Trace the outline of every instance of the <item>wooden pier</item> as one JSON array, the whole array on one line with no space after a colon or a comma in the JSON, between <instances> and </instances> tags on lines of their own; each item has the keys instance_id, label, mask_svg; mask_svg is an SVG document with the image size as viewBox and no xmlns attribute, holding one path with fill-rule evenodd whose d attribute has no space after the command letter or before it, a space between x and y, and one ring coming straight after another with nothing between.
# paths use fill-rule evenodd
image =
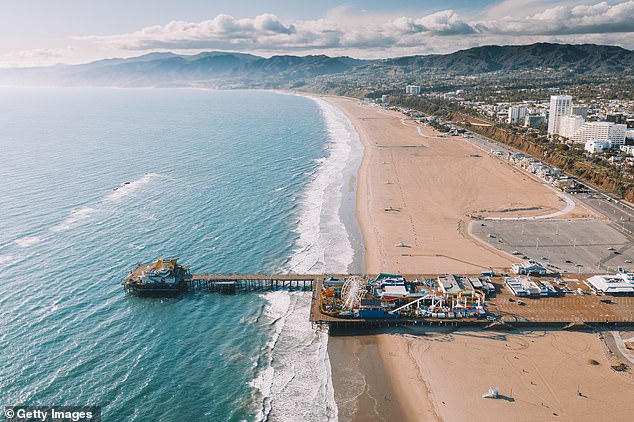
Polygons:
<instances>
[{"instance_id":1,"label":"wooden pier","mask_svg":"<svg viewBox=\"0 0 634 422\"><path fill-rule=\"evenodd\" d=\"M243 292L281 289L305 291L310 291L319 284L326 277L343 277L348 275L328 275L286 274L193 274L190 279L185 280L186 290L191 291L205 291L232 294Z\"/></svg>"},{"instance_id":2,"label":"wooden pier","mask_svg":"<svg viewBox=\"0 0 634 422\"><path fill-rule=\"evenodd\" d=\"M634 297L591 295L566 295L562 297L522 298L521 305L504 286L502 277L492 277L491 281L495 287L495 294L487 299L486 304L488 315L493 316L495 321L481 318L442 319L424 318L371 319L343 318L323 314L320 310L320 293L325 279L334 278L343 280L354 274L191 274L185 271L177 284L142 287L138 287L134 279L145 267L141 265L124 279L125 290L142 294L160 294L186 292L216 292L226 294L233 294L283 289L293 291L312 291L311 306L309 317L310 322L316 325L326 325L335 330L349 330L370 329L406 325L464 327L477 327L490 330L503 330L517 328L549 327L555 329L591 329L629 327L634 326ZM436 274L403 274L405 279L415 283L428 279L437 278ZM586 290L583 276L579 276L573 287ZM377 274L362 274L358 276L375 279ZM603 299L609 297L609 302Z\"/></svg>"}]
</instances>

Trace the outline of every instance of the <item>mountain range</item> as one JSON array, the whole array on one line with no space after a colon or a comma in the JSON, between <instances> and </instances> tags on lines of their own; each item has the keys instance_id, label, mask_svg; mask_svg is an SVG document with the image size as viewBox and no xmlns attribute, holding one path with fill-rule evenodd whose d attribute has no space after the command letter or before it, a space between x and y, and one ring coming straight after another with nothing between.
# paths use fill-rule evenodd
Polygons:
<instances>
[{"instance_id":1,"label":"mountain range","mask_svg":"<svg viewBox=\"0 0 634 422\"><path fill-rule=\"evenodd\" d=\"M634 73L634 52L620 47L589 44L574 45L567 44L538 43L529 45L495 46L482 46L442 55L419 55L386 59L364 60L347 57L331 57L324 55L295 56L291 55L280 55L267 58L244 53L206 52L194 55L180 55L172 53L152 53L133 58L101 60L81 65L58 65L47 67L0 69L0 84L20 84L126 86L170 86L201 85L223 87L285 86L296 81L308 80L326 75L339 75L343 78L370 74L387 74L395 69L400 74L412 77L423 77L427 73L446 73L458 75L469 75L503 71L534 70L572 71L579 73Z\"/></svg>"}]
</instances>

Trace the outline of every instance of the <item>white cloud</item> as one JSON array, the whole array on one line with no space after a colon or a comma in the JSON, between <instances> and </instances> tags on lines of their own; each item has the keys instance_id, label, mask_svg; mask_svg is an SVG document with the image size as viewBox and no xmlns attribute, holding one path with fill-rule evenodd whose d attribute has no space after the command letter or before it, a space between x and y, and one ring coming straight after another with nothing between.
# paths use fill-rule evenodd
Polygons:
<instances>
[{"instance_id":1,"label":"white cloud","mask_svg":"<svg viewBox=\"0 0 634 422\"><path fill-rule=\"evenodd\" d=\"M430 44L433 39L440 47L466 43L457 36L469 35L468 44L493 42L502 37L507 43L522 42L521 36L548 36L553 37L580 34L592 34L629 33L634 32L634 0L611 5L606 2L584 5L561 5L545 9L527 16L506 16L481 20L466 19L449 9L418 17L400 17L379 21L374 17L364 25L360 23L359 15L346 18L346 9L338 9L323 19L308 21L283 22L274 14L263 14L250 18L237 18L223 14L202 22L173 21L163 26L150 26L131 33L106 36L88 36L80 39L94 41L127 50L178 49L214 49L260 51L272 52L330 50L348 51L361 49L391 51L395 49ZM497 11L487 16L494 16L509 10L509 0L497 5ZM533 7L544 3L539 0L528 1Z\"/></svg>"},{"instance_id":2,"label":"white cloud","mask_svg":"<svg viewBox=\"0 0 634 422\"><path fill-rule=\"evenodd\" d=\"M634 0L611 5L606 2L588 5L568 6L559 5L525 17L506 17L498 19L480 22L478 27L483 33L518 35L559 35L582 34L597 34L627 32L634 32Z\"/></svg>"},{"instance_id":3,"label":"white cloud","mask_svg":"<svg viewBox=\"0 0 634 422\"><path fill-rule=\"evenodd\" d=\"M0 66L4 67L21 66L39 66L62 61L68 57L75 50L71 47L65 47L63 48L42 48L14 51L1 55L0 56Z\"/></svg>"}]
</instances>

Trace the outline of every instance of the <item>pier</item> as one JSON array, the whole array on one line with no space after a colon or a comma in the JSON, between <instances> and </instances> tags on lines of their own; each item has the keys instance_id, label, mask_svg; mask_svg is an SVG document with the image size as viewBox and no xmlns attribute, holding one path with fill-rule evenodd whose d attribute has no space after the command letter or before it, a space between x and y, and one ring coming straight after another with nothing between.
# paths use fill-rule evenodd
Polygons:
<instances>
[{"instance_id":1,"label":"pier","mask_svg":"<svg viewBox=\"0 0 634 422\"><path fill-rule=\"evenodd\" d=\"M569 330L625 327L634 325L634 295L606 295L592 290L587 281L588 275L563 278L553 274L532 279L544 281L544 286L560 286L552 289L554 294L519 297L507 287L506 277L490 275L389 274L223 274L218 273L192 274L187 266L181 265L173 258L164 258L148 264L138 264L123 280L122 284L127 292L141 296L182 294L188 292L211 292L230 295L261 291L280 290L311 292L310 322L316 325L325 325L335 329L358 329L407 325L473 326L491 330L504 330L517 328L546 327Z\"/></svg>"},{"instance_id":2,"label":"pier","mask_svg":"<svg viewBox=\"0 0 634 422\"><path fill-rule=\"evenodd\" d=\"M184 280L186 291L205 291L232 294L243 292L283 289L289 290L310 291L324 278L324 275L274 274L194 274L189 278Z\"/></svg>"}]
</instances>

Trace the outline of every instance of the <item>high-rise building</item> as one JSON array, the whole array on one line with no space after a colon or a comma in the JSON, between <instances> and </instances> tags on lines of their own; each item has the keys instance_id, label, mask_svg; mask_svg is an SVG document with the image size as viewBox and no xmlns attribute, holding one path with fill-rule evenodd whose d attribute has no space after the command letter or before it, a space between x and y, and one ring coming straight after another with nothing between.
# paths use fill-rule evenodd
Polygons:
<instances>
[{"instance_id":1,"label":"high-rise building","mask_svg":"<svg viewBox=\"0 0 634 422\"><path fill-rule=\"evenodd\" d=\"M572 138L580 127L585 123L584 117L577 115L571 115L569 116L564 116L560 117L558 134L564 137L568 138Z\"/></svg>"},{"instance_id":2,"label":"high-rise building","mask_svg":"<svg viewBox=\"0 0 634 422\"><path fill-rule=\"evenodd\" d=\"M524 120L527 113L527 107L515 105L510 107L508 111L508 118L507 122L511 125L516 124L523 124Z\"/></svg>"},{"instance_id":3,"label":"high-rise building","mask_svg":"<svg viewBox=\"0 0 634 422\"><path fill-rule=\"evenodd\" d=\"M421 91L421 87L416 85L407 85L406 88L406 94L415 95L419 95Z\"/></svg>"},{"instance_id":4,"label":"high-rise building","mask_svg":"<svg viewBox=\"0 0 634 422\"><path fill-rule=\"evenodd\" d=\"M560 119L561 117L570 115L572 108L572 97L567 95L562 95L558 96L551 96L549 113L548 126L548 134L551 135L560 133L559 131Z\"/></svg>"},{"instance_id":5,"label":"high-rise building","mask_svg":"<svg viewBox=\"0 0 634 422\"><path fill-rule=\"evenodd\" d=\"M591 140L610 141L613 146L623 145L625 142L627 127L625 124L617 124L610 122L600 121L602 122L586 122L578 129L572 137L573 141L583 143L585 143Z\"/></svg>"},{"instance_id":6,"label":"high-rise building","mask_svg":"<svg viewBox=\"0 0 634 422\"><path fill-rule=\"evenodd\" d=\"M587 106L583 105L575 105L577 106L572 106L571 111L571 115L576 116L580 116L584 119L588 118L587 117L588 111Z\"/></svg>"}]
</instances>

